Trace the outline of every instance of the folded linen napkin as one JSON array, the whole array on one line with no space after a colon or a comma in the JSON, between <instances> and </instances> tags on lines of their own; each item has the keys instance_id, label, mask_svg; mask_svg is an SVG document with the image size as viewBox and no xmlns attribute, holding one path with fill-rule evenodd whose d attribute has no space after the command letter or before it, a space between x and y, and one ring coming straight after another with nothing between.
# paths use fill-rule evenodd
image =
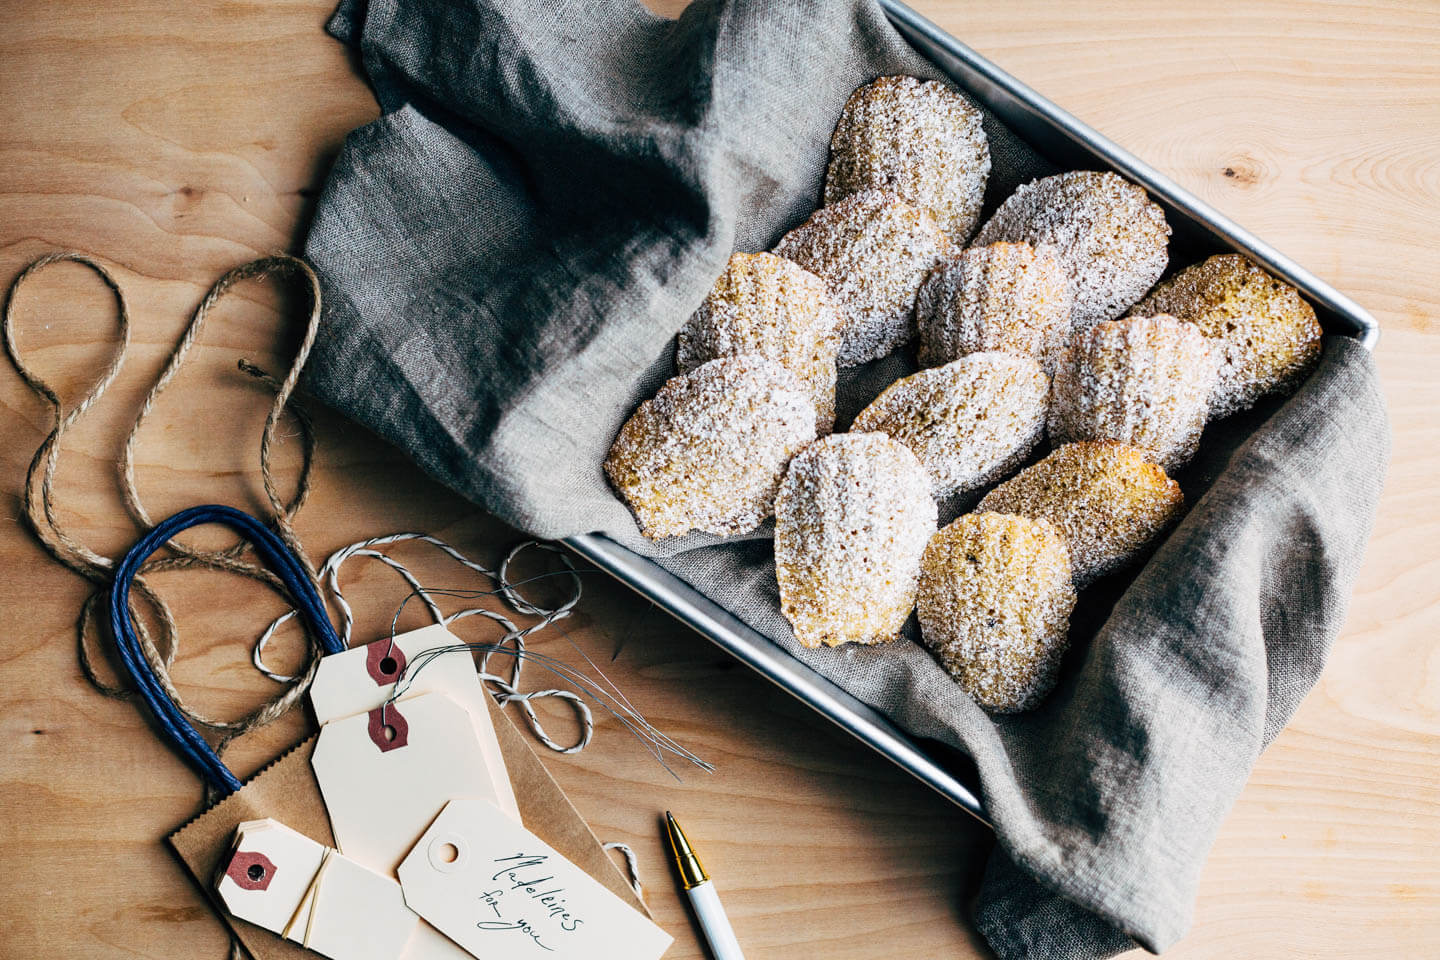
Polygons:
<instances>
[{"instance_id":1,"label":"folded linen napkin","mask_svg":"<svg viewBox=\"0 0 1440 960\"><path fill-rule=\"evenodd\" d=\"M991 719L966 698L911 636L884 649L801 650L779 613L768 540L722 543L704 535L651 545L606 485L599 466L622 421L672 373L672 336L702 299L732 251L765 249L818 205L830 132L850 91L884 74L941 75L893 32L876 0L698 1L672 22L625 0L562 5L544 0L344 0L329 28L357 48L384 115L347 138L320 202L305 249L324 282L326 316L308 375L309 390L402 448L432 475L526 532L549 538L599 530L661 562L790 651L911 730L974 756L998 840L975 911L977 925L1001 958L1105 957L1138 944L1160 951L1188 928L1202 862L1255 759L1312 685L1341 622L1379 495L1389 445L1384 410L1370 356L1350 339L1328 337L1322 365L1293 399L1211 427L1198 462L1180 478L1194 508L1143 569L1088 590L1075 617L1077 638L1060 689L1034 713ZM1052 166L989 118L993 167L986 208ZM899 354L843 373L838 400L840 424L912 365Z\"/></svg>"}]
</instances>

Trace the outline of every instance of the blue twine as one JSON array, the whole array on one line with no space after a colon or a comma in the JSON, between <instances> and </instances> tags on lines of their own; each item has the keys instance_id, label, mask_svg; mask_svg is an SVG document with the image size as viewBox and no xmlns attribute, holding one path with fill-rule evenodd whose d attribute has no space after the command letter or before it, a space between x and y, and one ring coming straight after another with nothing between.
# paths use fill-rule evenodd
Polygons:
<instances>
[{"instance_id":1,"label":"blue twine","mask_svg":"<svg viewBox=\"0 0 1440 960\"><path fill-rule=\"evenodd\" d=\"M224 796L241 789L241 781L227 768L213 748L183 716L156 679L141 650L129 612L129 589L139 567L178 533L192 527L215 523L229 527L251 543L261 561L282 581L307 630L327 655L344 649L330 621L325 606L303 566L286 544L260 520L227 505L204 505L183 510L158 524L129 550L117 565L108 597L110 622L122 669L152 713L162 734L194 770Z\"/></svg>"}]
</instances>

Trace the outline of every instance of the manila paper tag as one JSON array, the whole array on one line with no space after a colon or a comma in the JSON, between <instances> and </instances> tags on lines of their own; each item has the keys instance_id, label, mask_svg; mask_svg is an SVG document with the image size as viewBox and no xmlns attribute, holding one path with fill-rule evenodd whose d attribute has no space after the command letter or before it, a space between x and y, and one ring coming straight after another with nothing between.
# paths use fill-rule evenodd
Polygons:
<instances>
[{"instance_id":1,"label":"manila paper tag","mask_svg":"<svg viewBox=\"0 0 1440 960\"><path fill-rule=\"evenodd\" d=\"M320 730L311 761L338 848L349 858L389 876L451 797L464 796L489 797L490 779L467 711L445 694L430 693L397 702L382 708L325 724Z\"/></svg>"},{"instance_id":2,"label":"manila paper tag","mask_svg":"<svg viewBox=\"0 0 1440 960\"><path fill-rule=\"evenodd\" d=\"M216 881L216 892L230 913L334 960L393 960L400 955L421 921L406 905L398 882L375 872L272 819L245 821L237 826L233 850Z\"/></svg>"},{"instance_id":3,"label":"manila paper tag","mask_svg":"<svg viewBox=\"0 0 1440 960\"><path fill-rule=\"evenodd\" d=\"M477 797L458 797L450 801L401 864L397 875L408 907L481 960L527 960L534 957L555 960L654 960L664 953L674 939L525 828L501 815L494 805Z\"/></svg>"},{"instance_id":4,"label":"manila paper tag","mask_svg":"<svg viewBox=\"0 0 1440 960\"><path fill-rule=\"evenodd\" d=\"M402 634L366 645L322 658L309 694L319 725L376 709L391 696L396 678L424 651L462 643L441 623ZM469 652L463 650L437 655L416 672L406 675L407 698L433 692L445 693L468 711L485 761L489 787L481 793L520 823L521 816L487 705L488 695L479 679Z\"/></svg>"}]
</instances>

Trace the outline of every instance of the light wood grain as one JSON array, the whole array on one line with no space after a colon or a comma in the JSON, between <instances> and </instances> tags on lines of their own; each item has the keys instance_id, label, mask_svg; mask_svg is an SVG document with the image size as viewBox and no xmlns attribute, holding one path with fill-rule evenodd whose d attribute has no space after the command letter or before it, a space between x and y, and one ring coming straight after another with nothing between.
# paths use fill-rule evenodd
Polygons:
<instances>
[{"instance_id":1,"label":"light wood grain","mask_svg":"<svg viewBox=\"0 0 1440 960\"><path fill-rule=\"evenodd\" d=\"M1175 957L1371 957L1431 956L1440 930L1440 520L1433 489L1440 467L1440 344L1433 252L1440 247L1440 17L1434 4L1264 0L1243 4L1024 0L997 5L935 0L915 4L933 19L1373 309L1386 331L1378 354L1393 419L1395 455L1375 536L1346 627L1319 687L1259 765L1207 864L1194 929ZM374 102L342 49L321 32L326 0L260 4L139 0L121 5L69 2L0 5L0 283L41 252L73 246L115 263L134 307L136 344L118 386L72 436L61 472L62 519L97 550L117 552L135 536L117 501L114 463L133 408L206 285L225 268L263 252L294 247L343 133L375 115ZM984 956L964 917L990 842L985 831L621 588L592 575L581 612L541 648L572 657L571 640L597 660L653 721L720 766L676 784L611 722L582 756L545 759L600 835L637 846L658 920L678 938L674 958L703 956L662 861L655 814L668 807L682 814L715 873L750 959ZM159 838L195 812L200 794L191 775L159 745L132 706L99 698L78 676L70 633L86 585L52 564L15 520L23 468L41 434L45 411L11 373L0 374L0 486L11 522L0 528L0 606L9 616L0 651L0 904L0 956L223 957L222 930ZM241 355L279 371L297 333L291 301L256 285L226 305L142 437L139 483L156 515L201 500L261 506L255 459L267 398L233 371ZM425 478L363 430L321 411L322 466L298 531L317 557L360 536L417 527L495 560L514 536ZM261 588L208 573L163 578L181 620L184 646L176 673L186 693L208 709L238 713L269 689L247 664L249 638L281 605ZM23 348L73 399L98 368L114 334L113 310L98 282L67 266L36 283L21 302ZM362 627L376 632L404 591L383 569L357 567L348 578ZM255 769L305 732L298 713L236 746L229 757L242 774ZM456 572L414 550L428 582L454 581Z\"/></svg>"}]
</instances>

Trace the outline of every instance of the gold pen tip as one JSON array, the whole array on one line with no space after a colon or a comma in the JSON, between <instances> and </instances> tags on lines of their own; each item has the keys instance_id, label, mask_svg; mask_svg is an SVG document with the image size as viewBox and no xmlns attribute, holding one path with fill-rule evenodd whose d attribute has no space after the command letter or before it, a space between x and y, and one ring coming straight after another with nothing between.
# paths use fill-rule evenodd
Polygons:
<instances>
[{"instance_id":1,"label":"gold pen tip","mask_svg":"<svg viewBox=\"0 0 1440 960\"><path fill-rule=\"evenodd\" d=\"M671 813L667 809L666 814L668 834L672 851L685 888L689 889L698 884L705 882L708 878L703 866L690 844L688 838Z\"/></svg>"}]
</instances>

